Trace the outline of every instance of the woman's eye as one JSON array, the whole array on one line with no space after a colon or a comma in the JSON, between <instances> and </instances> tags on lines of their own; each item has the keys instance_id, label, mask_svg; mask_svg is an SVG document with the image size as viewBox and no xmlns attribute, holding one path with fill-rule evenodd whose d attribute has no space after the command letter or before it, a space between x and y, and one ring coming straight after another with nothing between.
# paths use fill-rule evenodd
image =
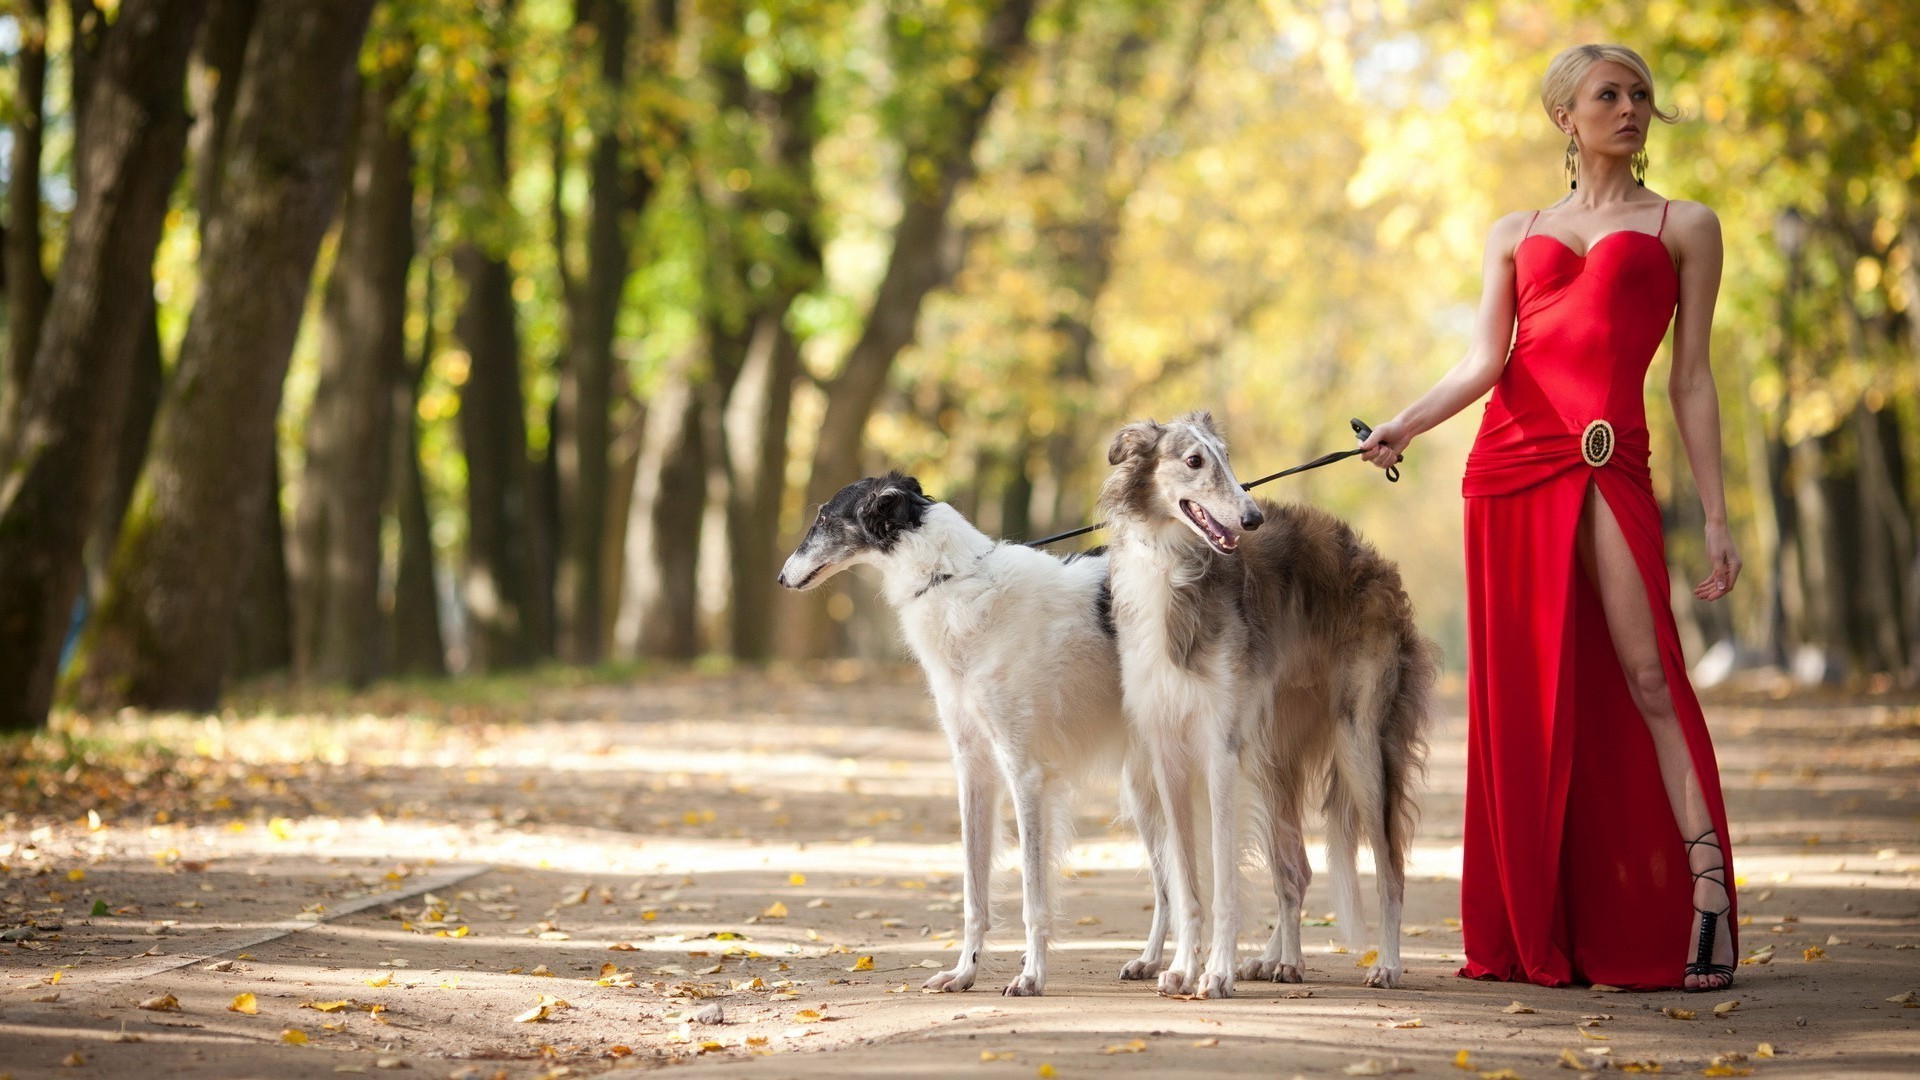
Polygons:
<instances>
[{"instance_id":1,"label":"woman's eye","mask_svg":"<svg viewBox=\"0 0 1920 1080\"><path fill-rule=\"evenodd\" d=\"M1203 466L1204 462L1200 455L1195 454L1188 456L1185 460L1189 468L1198 469Z\"/></svg>"}]
</instances>

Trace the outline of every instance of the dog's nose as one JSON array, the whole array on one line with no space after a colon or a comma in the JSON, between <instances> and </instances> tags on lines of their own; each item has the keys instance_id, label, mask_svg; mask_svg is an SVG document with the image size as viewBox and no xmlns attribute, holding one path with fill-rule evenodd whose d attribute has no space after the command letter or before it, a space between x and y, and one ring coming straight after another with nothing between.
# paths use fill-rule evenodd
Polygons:
<instances>
[{"instance_id":1,"label":"dog's nose","mask_svg":"<svg viewBox=\"0 0 1920 1080\"><path fill-rule=\"evenodd\" d=\"M1244 512L1241 518L1241 525L1244 530L1249 531L1257 530L1264 522L1264 515L1257 507L1253 507Z\"/></svg>"},{"instance_id":2,"label":"dog's nose","mask_svg":"<svg viewBox=\"0 0 1920 1080\"><path fill-rule=\"evenodd\" d=\"M785 578L785 574L784 569L776 575L776 582L784 587L787 585Z\"/></svg>"}]
</instances>

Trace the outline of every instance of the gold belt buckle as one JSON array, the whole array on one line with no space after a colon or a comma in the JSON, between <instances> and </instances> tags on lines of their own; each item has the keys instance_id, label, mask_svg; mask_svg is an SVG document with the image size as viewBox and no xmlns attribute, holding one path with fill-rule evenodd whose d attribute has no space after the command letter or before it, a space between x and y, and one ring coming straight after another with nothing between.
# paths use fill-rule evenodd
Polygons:
<instances>
[{"instance_id":1,"label":"gold belt buckle","mask_svg":"<svg viewBox=\"0 0 1920 1080\"><path fill-rule=\"evenodd\" d=\"M1595 419L1586 428L1581 439L1581 451L1583 459L1589 466L1597 468L1606 464L1610 459L1614 451L1616 443L1614 431L1609 422L1603 419Z\"/></svg>"}]
</instances>

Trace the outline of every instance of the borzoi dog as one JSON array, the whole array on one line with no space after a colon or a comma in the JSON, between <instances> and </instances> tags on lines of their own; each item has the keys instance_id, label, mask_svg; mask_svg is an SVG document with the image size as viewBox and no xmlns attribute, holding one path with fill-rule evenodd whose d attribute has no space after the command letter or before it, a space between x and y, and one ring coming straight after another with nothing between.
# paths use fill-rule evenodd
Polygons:
<instances>
[{"instance_id":1,"label":"borzoi dog","mask_svg":"<svg viewBox=\"0 0 1920 1080\"><path fill-rule=\"evenodd\" d=\"M1302 981L1301 904L1311 873L1302 835L1301 804L1313 790L1324 791L1329 866L1339 925L1353 948L1364 925L1358 898L1357 846L1363 835L1374 854L1382 921L1378 961L1367 970L1366 985L1392 988L1402 976L1399 942L1406 862L1417 811L1415 785L1425 765L1424 727L1435 670L1432 647L1418 631L1396 567L1331 515L1303 506L1256 502L1240 487L1211 415L1196 412L1165 425L1149 421L1130 424L1115 436L1100 504L1110 533L1111 586L1126 712L1151 759L1163 812L1176 935L1172 961L1158 978L1161 993L1224 997L1233 993L1238 927L1237 785L1245 775L1262 828L1254 847L1270 866L1281 913L1265 952L1239 969L1240 978ZM1200 901L1193 823L1196 771L1202 775L1211 819L1212 936L1204 972L1199 969Z\"/></svg>"},{"instance_id":2,"label":"borzoi dog","mask_svg":"<svg viewBox=\"0 0 1920 1080\"><path fill-rule=\"evenodd\" d=\"M907 642L926 673L956 767L964 864L964 930L958 963L927 980L925 988L964 992L976 977L989 919L989 881L1002 777L1012 793L1022 858L1026 954L1022 970L1002 992L1014 996L1040 995L1044 988L1053 913L1052 880L1069 836L1068 783L1075 776L1121 768L1124 806L1147 841L1157 903L1146 950L1123 968L1121 978L1149 979L1160 971L1167 923L1166 876L1157 855L1160 816L1148 765L1139 756L1122 712L1117 655L1109 616L1106 556L1097 553L1060 559L1020 545L994 542L950 506L927 498L916 480L896 473L850 483L828 502L778 577L791 589L809 588L852 566L866 562L881 569L883 593L897 611Z\"/></svg>"}]
</instances>

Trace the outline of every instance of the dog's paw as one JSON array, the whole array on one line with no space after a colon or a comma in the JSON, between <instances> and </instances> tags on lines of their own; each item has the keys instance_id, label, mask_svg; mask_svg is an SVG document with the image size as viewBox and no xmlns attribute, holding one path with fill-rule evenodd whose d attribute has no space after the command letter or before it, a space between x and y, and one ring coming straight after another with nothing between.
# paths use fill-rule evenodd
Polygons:
<instances>
[{"instance_id":1,"label":"dog's paw","mask_svg":"<svg viewBox=\"0 0 1920 1080\"><path fill-rule=\"evenodd\" d=\"M1365 986L1379 988L1397 988L1400 984L1402 972L1400 968L1381 965L1374 965L1368 969L1365 979Z\"/></svg>"},{"instance_id":2,"label":"dog's paw","mask_svg":"<svg viewBox=\"0 0 1920 1080\"><path fill-rule=\"evenodd\" d=\"M1207 999L1222 999L1234 996L1234 977L1232 971L1219 971L1209 970L1201 975L1199 982L1198 996Z\"/></svg>"},{"instance_id":3,"label":"dog's paw","mask_svg":"<svg viewBox=\"0 0 1920 1080\"><path fill-rule=\"evenodd\" d=\"M1040 977L1023 972L1011 981L1002 991L1002 996L1019 997L1035 997L1043 995L1043 981Z\"/></svg>"},{"instance_id":4,"label":"dog's paw","mask_svg":"<svg viewBox=\"0 0 1920 1080\"><path fill-rule=\"evenodd\" d=\"M1142 981L1155 978L1166 968L1165 960L1150 961L1137 958L1126 963L1120 971L1120 979L1128 981Z\"/></svg>"},{"instance_id":5,"label":"dog's paw","mask_svg":"<svg viewBox=\"0 0 1920 1080\"><path fill-rule=\"evenodd\" d=\"M1255 981L1269 981L1279 983L1300 983L1304 981L1304 972L1301 966L1263 958L1255 958L1243 962L1237 974L1240 979Z\"/></svg>"},{"instance_id":6,"label":"dog's paw","mask_svg":"<svg viewBox=\"0 0 1920 1080\"><path fill-rule=\"evenodd\" d=\"M1196 980L1194 971L1171 968L1158 973L1156 992L1162 995L1173 996L1188 996L1192 994Z\"/></svg>"},{"instance_id":7,"label":"dog's paw","mask_svg":"<svg viewBox=\"0 0 1920 1080\"><path fill-rule=\"evenodd\" d=\"M941 971L930 978L923 984L923 989L947 992L960 992L969 989L975 981L976 968L957 968Z\"/></svg>"}]
</instances>

